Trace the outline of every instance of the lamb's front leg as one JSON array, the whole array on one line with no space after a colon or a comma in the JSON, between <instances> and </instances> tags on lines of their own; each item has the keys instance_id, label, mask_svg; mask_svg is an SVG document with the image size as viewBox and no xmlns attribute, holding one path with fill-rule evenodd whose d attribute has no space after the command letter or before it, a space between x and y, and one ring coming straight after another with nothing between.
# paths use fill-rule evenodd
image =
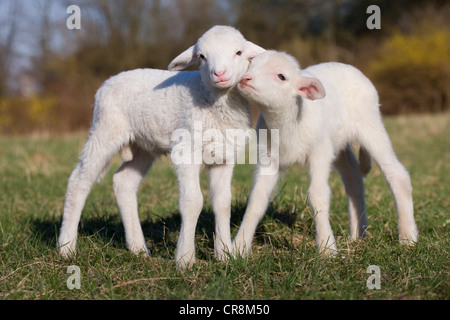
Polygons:
<instances>
[{"instance_id":1,"label":"lamb's front leg","mask_svg":"<svg viewBox=\"0 0 450 320\"><path fill-rule=\"evenodd\" d=\"M216 259L223 260L227 260L227 253L232 249L230 230L231 202L232 198L231 189L231 183L234 165L232 164L226 164L224 165L215 165L211 166L209 171L210 177L210 193L213 209L215 216L215 255Z\"/></svg>"},{"instance_id":2,"label":"lamb's front leg","mask_svg":"<svg viewBox=\"0 0 450 320\"><path fill-rule=\"evenodd\" d=\"M313 210L315 219L316 229L316 241L319 252L329 255L334 255L337 251L336 243L329 220L329 213L331 193L328 181L331 166L332 156L328 153L326 148L321 150L318 147L311 155L309 159L310 165L310 171L311 181L308 193L308 199Z\"/></svg>"},{"instance_id":3,"label":"lamb's front leg","mask_svg":"<svg viewBox=\"0 0 450 320\"><path fill-rule=\"evenodd\" d=\"M279 174L278 170L272 172L272 174L263 174L261 167L258 166L254 181L254 185L252 189L246 211L242 223L234 240L233 245L233 253L238 254L244 257L250 252L253 238L258 224L263 217L267 209L270 199L271 194L277 183Z\"/></svg>"},{"instance_id":4,"label":"lamb's front leg","mask_svg":"<svg viewBox=\"0 0 450 320\"><path fill-rule=\"evenodd\" d=\"M197 222L203 206L203 198L200 187L199 175L201 166L197 164L191 164L189 165L178 165L176 169L178 177L179 189L179 205L182 221L180 233L177 245L177 249L176 258L177 264L180 269L190 268L195 261L195 233Z\"/></svg>"}]
</instances>

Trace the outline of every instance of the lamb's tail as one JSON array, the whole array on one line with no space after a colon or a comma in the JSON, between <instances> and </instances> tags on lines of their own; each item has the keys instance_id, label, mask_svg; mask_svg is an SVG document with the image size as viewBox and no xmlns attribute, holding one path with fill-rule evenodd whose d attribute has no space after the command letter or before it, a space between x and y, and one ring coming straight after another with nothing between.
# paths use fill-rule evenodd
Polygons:
<instances>
[{"instance_id":1,"label":"lamb's tail","mask_svg":"<svg viewBox=\"0 0 450 320\"><path fill-rule=\"evenodd\" d=\"M370 155L367 150L363 147L361 146L359 150L359 168L362 175L365 176L370 172L371 168L371 159Z\"/></svg>"}]
</instances>

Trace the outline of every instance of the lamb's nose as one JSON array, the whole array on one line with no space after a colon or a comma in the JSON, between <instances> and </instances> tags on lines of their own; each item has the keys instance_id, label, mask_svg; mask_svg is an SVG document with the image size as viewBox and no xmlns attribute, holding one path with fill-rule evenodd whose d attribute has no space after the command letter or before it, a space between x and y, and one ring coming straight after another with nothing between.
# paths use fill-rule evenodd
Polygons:
<instances>
[{"instance_id":1,"label":"lamb's nose","mask_svg":"<svg viewBox=\"0 0 450 320\"><path fill-rule=\"evenodd\" d=\"M243 83L247 83L247 82L252 80L252 79L249 75L245 75L241 78L241 82Z\"/></svg>"},{"instance_id":2,"label":"lamb's nose","mask_svg":"<svg viewBox=\"0 0 450 320\"><path fill-rule=\"evenodd\" d=\"M214 75L220 78L221 77L226 73L226 70L221 70L219 71L214 71Z\"/></svg>"}]
</instances>

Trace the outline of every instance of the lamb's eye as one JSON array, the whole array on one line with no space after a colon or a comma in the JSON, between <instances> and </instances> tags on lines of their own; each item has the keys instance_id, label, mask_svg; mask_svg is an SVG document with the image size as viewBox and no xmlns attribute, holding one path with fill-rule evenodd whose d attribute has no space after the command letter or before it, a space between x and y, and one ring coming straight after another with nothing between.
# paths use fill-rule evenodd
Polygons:
<instances>
[{"instance_id":1,"label":"lamb's eye","mask_svg":"<svg viewBox=\"0 0 450 320\"><path fill-rule=\"evenodd\" d=\"M206 60L206 57L202 54L200 54L199 57L201 60Z\"/></svg>"},{"instance_id":2,"label":"lamb's eye","mask_svg":"<svg viewBox=\"0 0 450 320\"><path fill-rule=\"evenodd\" d=\"M238 51L237 50L236 55L241 56L242 55L242 51Z\"/></svg>"},{"instance_id":3,"label":"lamb's eye","mask_svg":"<svg viewBox=\"0 0 450 320\"><path fill-rule=\"evenodd\" d=\"M284 75L282 74L278 74L278 78L283 81L287 80L286 79Z\"/></svg>"}]
</instances>

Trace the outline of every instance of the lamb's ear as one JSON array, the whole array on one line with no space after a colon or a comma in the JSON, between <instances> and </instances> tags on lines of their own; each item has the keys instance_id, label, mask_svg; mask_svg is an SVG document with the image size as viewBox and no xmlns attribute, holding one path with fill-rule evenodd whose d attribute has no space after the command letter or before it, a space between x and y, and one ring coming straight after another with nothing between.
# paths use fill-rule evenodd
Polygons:
<instances>
[{"instance_id":1,"label":"lamb's ear","mask_svg":"<svg viewBox=\"0 0 450 320\"><path fill-rule=\"evenodd\" d=\"M310 100L314 100L324 98L326 94L325 90L321 82L317 79L300 76L297 81L297 85L296 86L297 90L297 94L301 96Z\"/></svg>"},{"instance_id":2,"label":"lamb's ear","mask_svg":"<svg viewBox=\"0 0 450 320\"><path fill-rule=\"evenodd\" d=\"M168 70L175 71L177 71L182 70L198 62L197 53L196 55L195 45L194 45L189 48L176 57L168 66Z\"/></svg>"},{"instance_id":3,"label":"lamb's ear","mask_svg":"<svg viewBox=\"0 0 450 320\"><path fill-rule=\"evenodd\" d=\"M249 41L246 41L245 51L246 55L248 58L250 60L257 56L257 55L266 51L267 50Z\"/></svg>"}]
</instances>

